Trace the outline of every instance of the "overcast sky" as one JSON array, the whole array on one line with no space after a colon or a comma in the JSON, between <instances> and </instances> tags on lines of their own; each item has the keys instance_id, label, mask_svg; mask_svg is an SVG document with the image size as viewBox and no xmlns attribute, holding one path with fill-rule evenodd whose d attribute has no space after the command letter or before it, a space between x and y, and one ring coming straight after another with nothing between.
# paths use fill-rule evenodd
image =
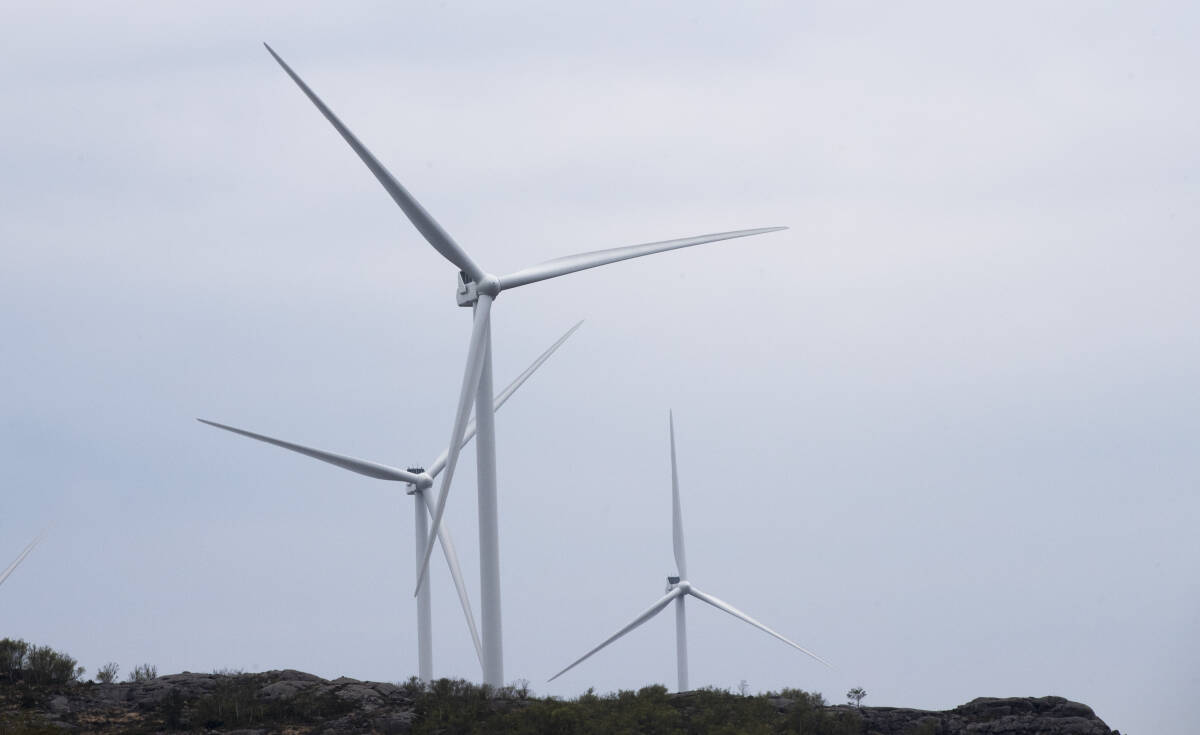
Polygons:
<instances>
[{"instance_id":1,"label":"overcast sky","mask_svg":"<svg viewBox=\"0 0 1200 735\"><path fill-rule=\"evenodd\" d=\"M483 266L499 274L573 252L738 228L787 225L791 230L621 263L503 294L494 311L496 382L502 386L578 318L588 322L498 415L506 677L558 696L675 682L673 615L663 614L549 686L544 680L653 603L672 573L667 409L675 411L691 580L835 663L832 671L711 607L688 605L692 686L813 689L838 702L853 685L869 690L865 704L947 709L979 696L1063 696L1090 704L1109 725L1134 734L1191 734L1200 673L1199 471L1200 18L1191 3L648 4L472 3L105 5L8 2L0 12L0 432L0 565L52 522L50 536L0 588L0 634L57 646L87 665L155 663L159 671L296 668L327 676L399 681L416 672L412 510L402 489L202 426L199 416L398 466L430 463L447 442L465 355L470 313L454 306L454 270L423 241L359 161L261 47L268 40ZM435 673L478 680L479 670L443 563L434 558ZM465 453L446 514L478 603L473 451Z\"/></svg>"}]
</instances>

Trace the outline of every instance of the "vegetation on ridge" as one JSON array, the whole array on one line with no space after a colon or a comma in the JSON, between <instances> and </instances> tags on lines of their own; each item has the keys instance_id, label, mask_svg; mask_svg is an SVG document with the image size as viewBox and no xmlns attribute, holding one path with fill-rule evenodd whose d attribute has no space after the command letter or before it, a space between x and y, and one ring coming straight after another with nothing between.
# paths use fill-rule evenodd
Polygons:
<instances>
[{"instance_id":1,"label":"vegetation on ridge","mask_svg":"<svg viewBox=\"0 0 1200 735\"><path fill-rule=\"evenodd\" d=\"M76 682L86 673L84 667L78 666L75 659L48 646L32 645L23 640L5 638L0 640L0 680L11 682L22 681L37 685L64 685Z\"/></svg>"},{"instance_id":2,"label":"vegetation on ridge","mask_svg":"<svg viewBox=\"0 0 1200 735\"><path fill-rule=\"evenodd\" d=\"M661 684L598 696L592 689L575 699L533 697L526 682L496 689L459 680L440 679L427 686L415 678L396 684L341 678L330 680L297 671L184 673L158 677L153 665L136 666L126 683L115 683L119 669L115 663L100 667L95 677L104 683L80 682L84 670L67 654L17 640L0 639L0 735L61 735L65 732L91 733L238 732L339 735L365 733L431 735L483 735L493 733L572 735L661 735L734 735L858 735L867 732L889 735L967 735L984 731L1026 735L1117 735L1086 705L1059 697L978 698L951 710L936 712L889 707L861 707L866 691L855 687L846 694L853 704L829 706L821 695L793 689L748 697L745 681L736 693L712 688L672 695Z\"/></svg>"},{"instance_id":3,"label":"vegetation on ridge","mask_svg":"<svg viewBox=\"0 0 1200 735\"><path fill-rule=\"evenodd\" d=\"M270 732L407 732L415 734L468 735L491 733L578 733L582 735L653 733L688 735L693 733L783 735L858 735L862 721L856 713L827 709L821 695L794 690L751 697L711 688L672 696L661 684L601 696L590 690L574 700L532 697L527 683L497 689L460 680L440 679L427 686L415 678L397 685L341 679L332 682L296 672L185 674L158 678L152 665L136 666L125 684L116 684L118 666L111 662L96 671L101 684L80 681L84 672L69 655L19 640L4 639L0 641L0 735L29 735L62 731L62 727L96 733L146 733L166 731L216 731L254 728Z\"/></svg>"},{"instance_id":4,"label":"vegetation on ridge","mask_svg":"<svg viewBox=\"0 0 1200 735\"><path fill-rule=\"evenodd\" d=\"M501 690L499 698L488 687L444 679L417 693L414 702L417 715L411 731L416 734L448 733L505 733L528 734L554 733L594 735L658 733L688 735L701 733L715 735L780 735L798 733L809 735L857 735L861 730L861 719L854 713L827 710L822 695L793 690L747 697L716 689L707 689L671 696L662 684L600 696L590 690L576 699L539 698L503 699L512 689Z\"/></svg>"}]
</instances>

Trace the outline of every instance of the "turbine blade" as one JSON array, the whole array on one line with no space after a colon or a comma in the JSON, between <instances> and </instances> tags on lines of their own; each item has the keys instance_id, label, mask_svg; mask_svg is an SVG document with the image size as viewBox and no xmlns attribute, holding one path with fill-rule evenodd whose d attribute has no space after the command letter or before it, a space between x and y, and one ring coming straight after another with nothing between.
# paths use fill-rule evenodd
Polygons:
<instances>
[{"instance_id":1,"label":"turbine blade","mask_svg":"<svg viewBox=\"0 0 1200 735\"><path fill-rule=\"evenodd\" d=\"M688 593L701 600L763 631L798 650L828 667L833 668L831 664L815 654L792 641L721 600L698 590L692 586Z\"/></svg>"},{"instance_id":2,"label":"turbine blade","mask_svg":"<svg viewBox=\"0 0 1200 735\"><path fill-rule=\"evenodd\" d=\"M559 677L608 645L644 623L662 610L676 598L683 594L679 588L674 588L631 622L568 666L546 681L550 682Z\"/></svg>"},{"instance_id":3,"label":"turbine blade","mask_svg":"<svg viewBox=\"0 0 1200 735\"><path fill-rule=\"evenodd\" d=\"M551 355L584 323L580 320L565 333L554 343L543 352L533 363L498 394L495 399L495 409L498 410Z\"/></svg>"},{"instance_id":4,"label":"turbine blade","mask_svg":"<svg viewBox=\"0 0 1200 735\"><path fill-rule=\"evenodd\" d=\"M469 597L453 541L448 528L444 523L437 529L437 536L447 563L464 613L465 619L481 665L483 664L483 652L482 645ZM434 513L434 506L431 498L424 492L419 492L420 499L431 518Z\"/></svg>"},{"instance_id":5,"label":"turbine blade","mask_svg":"<svg viewBox=\"0 0 1200 735\"><path fill-rule=\"evenodd\" d=\"M404 470L372 462L304 446L204 419L197 419L199 422L290 450L351 471L360 474L378 479L411 483L420 482L420 476Z\"/></svg>"},{"instance_id":6,"label":"turbine blade","mask_svg":"<svg viewBox=\"0 0 1200 735\"><path fill-rule=\"evenodd\" d=\"M434 219L337 117L310 88L268 44L263 45L291 78L351 147L386 190L416 228L440 254L468 275L470 281L480 281L485 273Z\"/></svg>"},{"instance_id":7,"label":"turbine blade","mask_svg":"<svg viewBox=\"0 0 1200 735\"><path fill-rule=\"evenodd\" d=\"M681 506L677 470L674 427L673 422L673 412L669 412L671 455L673 517L673 542L675 559L679 576L683 579L688 579L686 557L683 534Z\"/></svg>"},{"instance_id":8,"label":"turbine blade","mask_svg":"<svg viewBox=\"0 0 1200 735\"><path fill-rule=\"evenodd\" d=\"M523 372L495 397L494 406L497 411L554 352L583 324L582 319L570 329L545 351ZM427 470L428 475L435 478L444 469L448 455L448 449L445 449ZM463 442L463 447L476 435L476 424L473 418L468 425Z\"/></svg>"},{"instance_id":9,"label":"turbine blade","mask_svg":"<svg viewBox=\"0 0 1200 735\"><path fill-rule=\"evenodd\" d=\"M450 449L440 490L432 520L432 530L436 535L440 530L440 525L459 454L464 442L467 421L478 387L483 365L484 352L482 348L490 323L491 296L480 295L476 306L466 365L454 424L448 445ZM435 537L431 535L423 556L416 584L418 590L428 571L429 560L432 553Z\"/></svg>"},{"instance_id":10,"label":"turbine blade","mask_svg":"<svg viewBox=\"0 0 1200 735\"><path fill-rule=\"evenodd\" d=\"M532 266L500 278L500 287L504 290L587 269L628 259L676 249L724 240L744 237L787 229L786 227L772 227L711 234L687 238L641 244L589 252L557 258Z\"/></svg>"},{"instance_id":11,"label":"turbine blade","mask_svg":"<svg viewBox=\"0 0 1200 735\"><path fill-rule=\"evenodd\" d=\"M0 585L15 571L24 560L45 537L49 529L43 529L21 552L11 564L2 572L0 572Z\"/></svg>"}]
</instances>

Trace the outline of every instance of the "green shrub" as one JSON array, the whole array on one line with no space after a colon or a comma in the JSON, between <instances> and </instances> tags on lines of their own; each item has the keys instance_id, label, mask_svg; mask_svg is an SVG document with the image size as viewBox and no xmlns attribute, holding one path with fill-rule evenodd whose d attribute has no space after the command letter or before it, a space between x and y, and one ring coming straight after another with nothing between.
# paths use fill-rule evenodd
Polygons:
<instances>
[{"instance_id":1,"label":"green shrub","mask_svg":"<svg viewBox=\"0 0 1200 735\"><path fill-rule=\"evenodd\" d=\"M779 692L778 696L793 700L798 706L802 706L807 708L822 707L826 706L827 702L821 693L817 692L806 692L800 689L786 688Z\"/></svg>"},{"instance_id":2,"label":"green shrub","mask_svg":"<svg viewBox=\"0 0 1200 735\"><path fill-rule=\"evenodd\" d=\"M26 655L25 678L32 683L42 685L60 685L72 683L78 681L85 671L84 667L77 666L77 660L64 653L55 651L48 646L31 646Z\"/></svg>"},{"instance_id":3,"label":"green shrub","mask_svg":"<svg viewBox=\"0 0 1200 735\"><path fill-rule=\"evenodd\" d=\"M96 680L101 683L106 684L111 684L115 682L119 671L119 666L114 662L109 662L100 667L96 673Z\"/></svg>"},{"instance_id":4,"label":"green shrub","mask_svg":"<svg viewBox=\"0 0 1200 735\"><path fill-rule=\"evenodd\" d=\"M16 640L5 638L0 641L0 675L10 680L15 680L20 677L20 673L24 667L25 657L28 652L29 644L22 640Z\"/></svg>"},{"instance_id":5,"label":"green shrub","mask_svg":"<svg viewBox=\"0 0 1200 735\"><path fill-rule=\"evenodd\" d=\"M77 682L86 670L77 665L77 661L65 653L53 650L50 646L29 645L25 640L4 639L0 641L0 674L10 681L22 680L35 685L64 685Z\"/></svg>"},{"instance_id":6,"label":"green shrub","mask_svg":"<svg viewBox=\"0 0 1200 735\"><path fill-rule=\"evenodd\" d=\"M424 694L428 690L425 684L419 677L414 675L404 682L398 682L396 683L403 691L406 697L413 699Z\"/></svg>"},{"instance_id":7,"label":"green shrub","mask_svg":"<svg viewBox=\"0 0 1200 735\"><path fill-rule=\"evenodd\" d=\"M127 677L127 682L142 682L151 680L157 678L157 669L155 665L151 664L139 664Z\"/></svg>"}]
</instances>

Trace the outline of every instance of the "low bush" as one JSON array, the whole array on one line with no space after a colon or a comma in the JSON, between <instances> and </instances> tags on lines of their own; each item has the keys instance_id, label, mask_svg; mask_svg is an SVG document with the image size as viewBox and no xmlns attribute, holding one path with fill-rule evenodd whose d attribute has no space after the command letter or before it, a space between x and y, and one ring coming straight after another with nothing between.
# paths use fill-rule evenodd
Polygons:
<instances>
[{"instance_id":1,"label":"low bush","mask_svg":"<svg viewBox=\"0 0 1200 735\"><path fill-rule=\"evenodd\" d=\"M85 673L84 667L78 666L76 660L63 652L57 651L48 646L32 645L23 640L5 638L0 641L0 675L10 681L24 681L31 684L44 686L76 683Z\"/></svg>"},{"instance_id":2,"label":"low bush","mask_svg":"<svg viewBox=\"0 0 1200 735\"><path fill-rule=\"evenodd\" d=\"M107 684L111 684L115 682L119 671L119 665L113 662L109 662L100 667L97 671L96 676L96 680L100 683Z\"/></svg>"},{"instance_id":3,"label":"low bush","mask_svg":"<svg viewBox=\"0 0 1200 735\"><path fill-rule=\"evenodd\" d=\"M157 678L157 669L155 665L151 664L140 664L131 671L127 677L127 682L139 682L148 681Z\"/></svg>"}]
</instances>

